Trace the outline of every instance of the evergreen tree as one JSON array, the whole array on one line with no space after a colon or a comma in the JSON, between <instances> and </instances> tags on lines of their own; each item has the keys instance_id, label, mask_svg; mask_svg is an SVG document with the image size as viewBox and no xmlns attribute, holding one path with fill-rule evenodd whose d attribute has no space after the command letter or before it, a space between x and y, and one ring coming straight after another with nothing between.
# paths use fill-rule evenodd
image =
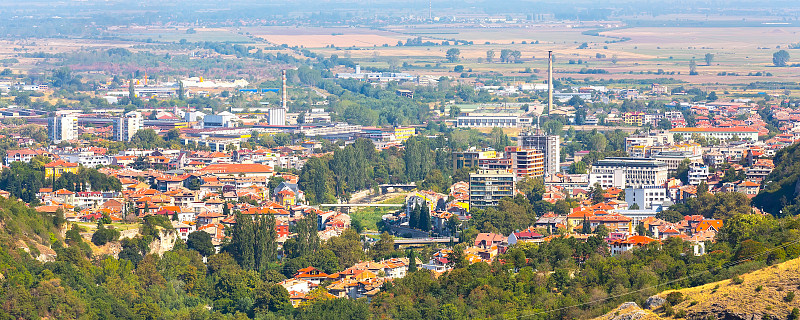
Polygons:
<instances>
[{"instance_id":1,"label":"evergreen tree","mask_svg":"<svg viewBox=\"0 0 800 320\"><path fill-rule=\"evenodd\" d=\"M270 214L259 217L253 225L255 237L254 258L254 265L255 269L262 271L266 269L269 262L274 262L277 258L277 249L275 239L276 241L277 236L275 228L275 219L273 215Z\"/></svg>"},{"instance_id":2,"label":"evergreen tree","mask_svg":"<svg viewBox=\"0 0 800 320\"><path fill-rule=\"evenodd\" d=\"M132 101L136 99L136 96L134 84L134 79L132 78L130 78L129 85L129 99Z\"/></svg>"},{"instance_id":3,"label":"evergreen tree","mask_svg":"<svg viewBox=\"0 0 800 320\"><path fill-rule=\"evenodd\" d=\"M229 203L224 201L222 211L223 217L224 215L226 217L230 215L230 210Z\"/></svg>"},{"instance_id":4,"label":"evergreen tree","mask_svg":"<svg viewBox=\"0 0 800 320\"><path fill-rule=\"evenodd\" d=\"M415 253L413 250L409 250L407 256L409 260L408 273L411 273L417 271L417 267L416 262Z\"/></svg>"},{"instance_id":5,"label":"evergreen tree","mask_svg":"<svg viewBox=\"0 0 800 320\"><path fill-rule=\"evenodd\" d=\"M591 226L589 221L587 217L585 215L583 220L582 227L582 234L591 234Z\"/></svg>"},{"instance_id":6,"label":"evergreen tree","mask_svg":"<svg viewBox=\"0 0 800 320\"><path fill-rule=\"evenodd\" d=\"M296 226L296 252L294 256L299 257L313 254L318 252L320 247L320 240L318 234L318 230L317 215L312 213L297 221Z\"/></svg>"},{"instance_id":7,"label":"evergreen tree","mask_svg":"<svg viewBox=\"0 0 800 320\"><path fill-rule=\"evenodd\" d=\"M255 235L253 225L253 220L237 211L235 215L236 224L233 226L231 234L231 242L229 246L229 250L235 259L243 269L253 269L255 265Z\"/></svg>"},{"instance_id":8,"label":"evergreen tree","mask_svg":"<svg viewBox=\"0 0 800 320\"><path fill-rule=\"evenodd\" d=\"M420 212L418 224L420 230L425 231L430 231L431 227L431 221L429 207L427 203L428 202L424 202L422 207L420 208Z\"/></svg>"},{"instance_id":9,"label":"evergreen tree","mask_svg":"<svg viewBox=\"0 0 800 320\"><path fill-rule=\"evenodd\" d=\"M409 228L417 228L419 217L420 207L416 205L414 205L409 211L408 224Z\"/></svg>"},{"instance_id":10,"label":"evergreen tree","mask_svg":"<svg viewBox=\"0 0 800 320\"><path fill-rule=\"evenodd\" d=\"M185 89L184 85L182 81L178 81L179 86L178 91L178 99L181 100L185 100Z\"/></svg>"}]
</instances>

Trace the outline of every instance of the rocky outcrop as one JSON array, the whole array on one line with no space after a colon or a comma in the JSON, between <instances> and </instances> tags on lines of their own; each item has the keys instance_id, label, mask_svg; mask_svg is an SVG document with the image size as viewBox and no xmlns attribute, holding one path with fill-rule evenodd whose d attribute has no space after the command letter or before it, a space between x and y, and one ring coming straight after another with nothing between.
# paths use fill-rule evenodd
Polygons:
<instances>
[{"instance_id":1,"label":"rocky outcrop","mask_svg":"<svg viewBox=\"0 0 800 320\"><path fill-rule=\"evenodd\" d=\"M606 314L595 319L610 320L652 320L659 319L659 317L651 312L645 310L641 308L634 302L626 302L621 305L617 308Z\"/></svg>"},{"instance_id":2,"label":"rocky outcrop","mask_svg":"<svg viewBox=\"0 0 800 320\"><path fill-rule=\"evenodd\" d=\"M656 295L657 296L652 296L647 299L643 305L644 309L653 310L660 308L661 306L665 304L666 300L663 298Z\"/></svg>"},{"instance_id":3,"label":"rocky outcrop","mask_svg":"<svg viewBox=\"0 0 800 320\"><path fill-rule=\"evenodd\" d=\"M178 239L177 233L172 230L165 230L161 229L159 232L159 237L153 240L150 244L149 249L149 253L154 254L162 255L166 252L171 250L174 246Z\"/></svg>"}]
</instances>

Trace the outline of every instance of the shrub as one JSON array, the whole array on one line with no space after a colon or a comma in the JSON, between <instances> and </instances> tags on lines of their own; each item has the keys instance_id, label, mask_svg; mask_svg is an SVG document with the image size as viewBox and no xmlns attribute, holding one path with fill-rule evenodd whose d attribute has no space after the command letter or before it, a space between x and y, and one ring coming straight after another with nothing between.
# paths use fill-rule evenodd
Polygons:
<instances>
[{"instance_id":1,"label":"shrub","mask_svg":"<svg viewBox=\"0 0 800 320\"><path fill-rule=\"evenodd\" d=\"M668 294L667 294L666 298L665 298L668 303L673 306L678 304L684 300L683 294L680 292L675 291Z\"/></svg>"},{"instance_id":2,"label":"shrub","mask_svg":"<svg viewBox=\"0 0 800 320\"><path fill-rule=\"evenodd\" d=\"M742 284L744 281L743 279L738 276L734 276L731 280L732 283L736 285Z\"/></svg>"},{"instance_id":3,"label":"shrub","mask_svg":"<svg viewBox=\"0 0 800 320\"><path fill-rule=\"evenodd\" d=\"M112 241L116 241L120 236L120 232L115 229L104 228L100 227L93 235L91 241L96 245L100 246Z\"/></svg>"},{"instance_id":4,"label":"shrub","mask_svg":"<svg viewBox=\"0 0 800 320\"><path fill-rule=\"evenodd\" d=\"M795 296L794 292L792 291L788 291L785 296L784 299L785 302L792 302Z\"/></svg>"}]
</instances>

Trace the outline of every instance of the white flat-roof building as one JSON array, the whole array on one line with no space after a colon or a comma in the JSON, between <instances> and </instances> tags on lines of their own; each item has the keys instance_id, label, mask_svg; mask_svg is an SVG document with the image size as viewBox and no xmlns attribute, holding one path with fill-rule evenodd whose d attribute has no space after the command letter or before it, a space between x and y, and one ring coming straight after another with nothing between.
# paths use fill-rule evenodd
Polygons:
<instances>
[{"instance_id":1,"label":"white flat-roof building","mask_svg":"<svg viewBox=\"0 0 800 320\"><path fill-rule=\"evenodd\" d=\"M604 188L614 187L622 189L629 187L654 186L665 185L668 175L668 170L667 165L660 161L647 159L633 158L607 158L597 161L592 167L589 178L590 186L599 183Z\"/></svg>"},{"instance_id":2,"label":"white flat-roof building","mask_svg":"<svg viewBox=\"0 0 800 320\"><path fill-rule=\"evenodd\" d=\"M662 186L640 186L642 187L630 188L625 188L625 200L629 205L629 209L634 203L638 206L640 210L649 210L654 209L660 206L669 199L666 188Z\"/></svg>"},{"instance_id":3,"label":"white flat-roof building","mask_svg":"<svg viewBox=\"0 0 800 320\"><path fill-rule=\"evenodd\" d=\"M457 119L457 127L482 128L491 128L493 127L508 128L529 127L532 123L532 117L523 117L518 115L504 114L471 114L464 116L459 116Z\"/></svg>"},{"instance_id":4,"label":"white flat-roof building","mask_svg":"<svg viewBox=\"0 0 800 320\"><path fill-rule=\"evenodd\" d=\"M722 140L730 140L737 136L740 140L758 141L758 130L747 127L721 128L707 128L688 127L684 128L675 128L670 130L671 133L677 133L682 135L686 140L691 139L694 133L706 138L714 138Z\"/></svg>"}]
</instances>

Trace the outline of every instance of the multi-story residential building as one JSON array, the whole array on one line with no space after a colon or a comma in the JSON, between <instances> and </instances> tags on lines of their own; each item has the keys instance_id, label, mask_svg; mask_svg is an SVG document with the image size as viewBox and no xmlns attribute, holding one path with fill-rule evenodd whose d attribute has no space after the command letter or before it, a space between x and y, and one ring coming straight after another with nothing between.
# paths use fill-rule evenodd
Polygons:
<instances>
[{"instance_id":1,"label":"multi-story residential building","mask_svg":"<svg viewBox=\"0 0 800 320\"><path fill-rule=\"evenodd\" d=\"M724 141L733 139L737 137L742 140L757 141L759 132L755 129L747 127L720 128L714 127L706 128L690 127L684 128L675 128L670 130L671 133L675 133L683 135L684 139L687 140L691 139L693 134L697 134L702 137L719 139Z\"/></svg>"},{"instance_id":2,"label":"multi-story residential building","mask_svg":"<svg viewBox=\"0 0 800 320\"><path fill-rule=\"evenodd\" d=\"M28 163L37 155L42 155L52 160L56 157L49 152L39 149L35 150L27 149L19 149L17 150L9 150L6 152L5 163L6 166L10 166L11 163L18 161Z\"/></svg>"},{"instance_id":3,"label":"multi-story residential building","mask_svg":"<svg viewBox=\"0 0 800 320\"><path fill-rule=\"evenodd\" d=\"M517 144L524 149L533 149L541 151L544 155L545 159L545 164L544 175L547 176L557 174L560 170L560 137L537 134L530 132L522 132L518 138L519 143Z\"/></svg>"},{"instance_id":4,"label":"multi-story residential building","mask_svg":"<svg viewBox=\"0 0 800 320\"><path fill-rule=\"evenodd\" d=\"M603 188L614 187L622 189L629 187L635 187L657 185L662 185L667 182L668 170L667 165L662 162L655 160L632 158L607 158L602 160L597 161L592 167L589 181L591 186L598 182Z\"/></svg>"},{"instance_id":5,"label":"multi-story residential building","mask_svg":"<svg viewBox=\"0 0 800 320\"><path fill-rule=\"evenodd\" d=\"M654 209L660 206L669 199L666 188L663 186L643 186L632 188L625 188L625 199L628 204L629 202L629 208L635 204L639 207L639 210L649 210Z\"/></svg>"},{"instance_id":6,"label":"multi-story residential building","mask_svg":"<svg viewBox=\"0 0 800 320\"><path fill-rule=\"evenodd\" d=\"M623 113L623 123L630 125L641 126L644 124L646 114L643 112L627 112Z\"/></svg>"},{"instance_id":7,"label":"multi-story residential building","mask_svg":"<svg viewBox=\"0 0 800 320\"><path fill-rule=\"evenodd\" d=\"M66 115L60 115L48 119L48 138L55 143L59 143L65 141L74 140L78 138L78 120L76 116Z\"/></svg>"},{"instance_id":8,"label":"multi-story residential building","mask_svg":"<svg viewBox=\"0 0 800 320\"><path fill-rule=\"evenodd\" d=\"M545 169L545 158L544 153L536 149L527 149L515 146L510 146L505 149L506 158L510 158L512 165L512 171L516 174L518 179L521 179L527 177L543 177Z\"/></svg>"},{"instance_id":9,"label":"multi-story residential building","mask_svg":"<svg viewBox=\"0 0 800 320\"><path fill-rule=\"evenodd\" d=\"M113 129L114 139L118 141L130 141L133 136L143 127L143 118L141 112L131 111L126 114L122 117L114 119L114 125Z\"/></svg>"},{"instance_id":10,"label":"multi-story residential building","mask_svg":"<svg viewBox=\"0 0 800 320\"><path fill-rule=\"evenodd\" d=\"M698 185L703 182L707 182L709 174L709 167L701 163L694 163L689 166L688 177L688 181L690 185Z\"/></svg>"},{"instance_id":11,"label":"multi-story residential building","mask_svg":"<svg viewBox=\"0 0 800 320\"><path fill-rule=\"evenodd\" d=\"M105 166L113 164L114 157L102 154L96 154L90 151L78 151L80 152L68 153L58 153L58 156L63 160L67 162L80 164L85 167L94 168L98 166Z\"/></svg>"},{"instance_id":12,"label":"multi-story residential building","mask_svg":"<svg viewBox=\"0 0 800 320\"><path fill-rule=\"evenodd\" d=\"M416 131L414 127L395 127L394 130L394 136L396 140L402 142L408 139L416 134Z\"/></svg>"},{"instance_id":13,"label":"multi-story residential building","mask_svg":"<svg viewBox=\"0 0 800 320\"><path fill-rule=\"evenodd\" d=\"M499 170L480 170L479 172L470 174L470 185L469 198L470 210L484 209L497 206L502 198L513 196L515 188L515 176L512 172Z\"/></svg>"},{"instance_id":14,"label":"multi-story residential building","mask_svg":"<svg viewBox=\"0 0 800 320\"><path fill-rule=\"evenodd\" d=\"M477 150L474 148L470 148L472 149L466 151L460 152L454 152L452 157L453 161L453 170L465 167L478 167L480 159L493 159L497 158L497 152L492 149Z\"/></svg>"}]
</instances>

